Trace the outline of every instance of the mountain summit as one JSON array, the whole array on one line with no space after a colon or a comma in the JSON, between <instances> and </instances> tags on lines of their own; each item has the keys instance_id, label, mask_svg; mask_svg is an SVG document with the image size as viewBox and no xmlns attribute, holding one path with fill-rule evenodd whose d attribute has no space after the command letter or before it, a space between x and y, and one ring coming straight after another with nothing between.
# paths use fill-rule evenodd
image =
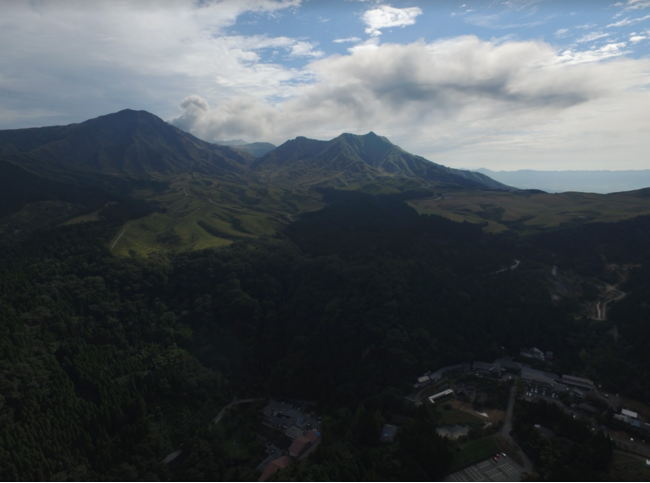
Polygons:
<instances>
[{"instance_id":1,"label":"mountain summit","mask_svg":"<svg viewBox=\"0 0 650 483\"><path fill-rule=\"evenodd\" d=\"M304 186L333 187L356 187L386 184L392 185L410 183L414 187L423 182L427 185L441 183L488 189L499 189L512 190L509 186L495 181L483 174L449 168L432 162L422 157L411 154L393 144L385 137L370 132L364 135L345 133L329 141L320 141L301 137L288 141L272 151L255 160L250 169L262 180L286 185L297 184Z\"/></svg>"},{"instance_id":2,"label":"mountain summit","mask_svg":"<svg viewBox=\"0 0 650 483\"><path fill-rule=\"evenodd\" d=\"M255 156L237 149L207 143L172 126L151 113L127 109L119 112L98 117L81 123L61 126L0 131L0 156L24 166L52 171L72 169L79 172L135 176L169 176L184 172L198 172L231 177L246 171Z\"/></svg>"}]
</instances>

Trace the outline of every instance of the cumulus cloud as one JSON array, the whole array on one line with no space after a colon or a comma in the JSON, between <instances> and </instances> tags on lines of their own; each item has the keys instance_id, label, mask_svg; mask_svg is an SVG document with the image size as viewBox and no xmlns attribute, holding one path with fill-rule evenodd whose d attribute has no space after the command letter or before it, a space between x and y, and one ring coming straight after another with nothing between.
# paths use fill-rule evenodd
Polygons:
<instances>
[{"instance_id":1,"label":"cumulus cloud","mask_svg":"<svg viewBox=\"0 0 650 483\"><path fill-rule=\"evenodd\" d=\"M555 160L569 146L573 155L591 160L622 157L607 146L623 146L624 159L645 166L650 105L648 91L650 58L626 59L626 42L613 42L590 50L581 43L562 53L542 41L516 41L510 38L488 41L471 36L403 45L381 44L375 34L362 43L358 38L336 39L353 43L344 55L325 56L311 40L267 35L233 35L229 28L244 11L279 14L299 1L247 0L170 0L131 2L86 2L64 1L17 3L0 16L0 44L12 47L0 50L0 128L73 122L125 108L147 109L207 141L240 138L280 143L299 134L327 140L343 132L379 132L409 150L445 164L472 166L471 159L486 165L492 155L495 160L532 158L539 150ZM377 31L414 22L419 13L394 25L388 20L366 25ZM273 59L301 58L307 65L282 65ZM366 10L381 10L374 4Z\"/></svg>"},{"instance_id":2,"label":"cumulus cloud","mask_svg":"<svg viewBox=\"0 0 650 483\"><path fill-rule=\"evenodd\" d=\"M381 6L367 11L360 17L367 26L365 32L370 35L377 36L381 35L381 29L393 27L403 27L415 24L417 17L422 14L422 10L418 7L396 8L386 5Z\"/></svg>"},{"instance_id":3,"label":"cumulus cloud","mask_svg":"<svg viewBox=\"0 0 650 483\"><path fill-rule=\"evenodd\" d=\"M148 108L163 116L173 115L171 99L180 99L192 92L199 92L212 102L253 93L263 96L291 95L290 83L307 79L309 72L297 72L278 64L260 61L265 49L277 49L288 56L318 57L320 53L295 39L283 37L229 35L227 30L243 12L272 14L298 6L301 0L230 0L197 2L193 0L144 0L136 2L53 0L46 2L28 2L7 0L2 3L0 19L0 44L12 47L0 50L0 89L4 94L0 99L0 129L24 126L22 119L32 118L27 126L70 122L126 108ZM152 106L169 106L156 109Z\"/></svg>"},{"instance_id":4,"label":"cumulus cloud","mask_svg":"<svg viewBox=\"0 0 650 483\"><path fill-rule=\"evenodd\" d=\"M419 154L433 154L432 149L445 151L466 150L473 145L490 146L512 133L530 129L582 106L589 106L649 82L647 71L650 60L600 63L594 61L620 55L625 44L614 44L586 53L568 51L560 54L548 44L536 41L495 43L483 41L472 35L430 43L418 42L407 45L385 44L362 48L352 48L349 55L335 55L312 62L307 67L314 75L312 82L296 87L294 96L275 104L259 98L230 100L209 110L195 109L194 98L185 100L181 120L195 119L190 131L207 140L229 139L239 137L280 142L300 134L328 140L343 132L366 132L371 130L388 135L408 149Z\"/></svg>"},{"instance_id":5,"label":"cumulus cloud","mask_svg":"<svg viewBox=\"0 0 650 483\"><path fill-rule=\"evenodd\" d=\"M313 50L316 44L308 42L302 41L296 41L291 47L290 56L295 57L321 57L326 54L320 50Z\"/></svg>"}]
</instances>

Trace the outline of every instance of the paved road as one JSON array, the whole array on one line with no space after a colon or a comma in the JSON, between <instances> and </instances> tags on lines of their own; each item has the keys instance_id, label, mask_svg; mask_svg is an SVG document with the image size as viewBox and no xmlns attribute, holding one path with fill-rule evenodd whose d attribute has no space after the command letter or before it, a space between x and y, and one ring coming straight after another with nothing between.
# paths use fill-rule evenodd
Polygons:
<instances>
[{"instance_id":1,"label":"paved road","mask_svg":"<svg viewBox=\"0 0 650 483\"><path fill-rule=\"evenodd\" d=\"M625 293L613 287L608 286L608 291L607 296L615 292L619 293L619 295L613 298L609 298L604 301L599 301L597 304L597 310L598 316L597 314L596 320L607 320L606 310L607 312L607 305L612 302L620 300L626 296Z\"/></svg>"},{"instance_id":2,"label":"paved road","mask_svg":"<svg viewBox=\"0 0 650 483\"><path fill-rule=\"evenodd\" d=\"M520 260L514 260L515 263L511 266L507 268L503 269L493 272L494 274L506 272L506 271L511 270L511 271L517 269L520 264Z\"/></svg>"},{"instance_id":3,"label":"paved road","mask_svg":"<svg viewBox=\"0 0 650 483\"><path fill-rule=\"evenodd\" d=\"M518 449L519 447L510 434L512 430L512 419L517 389L515 384L511 388L504 424L500 432L500 435L510 442L520 455L524 463L524 471L531 475L533 474L533 466L527 455L522 450Z\"/></svg>"}]
</instances>

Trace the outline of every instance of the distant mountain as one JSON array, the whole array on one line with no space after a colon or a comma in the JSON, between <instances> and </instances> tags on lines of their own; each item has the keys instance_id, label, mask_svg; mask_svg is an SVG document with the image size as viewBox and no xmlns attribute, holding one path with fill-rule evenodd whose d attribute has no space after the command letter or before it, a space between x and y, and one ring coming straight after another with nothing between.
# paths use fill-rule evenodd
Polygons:
<instances>
[{"instance_id":1,"label":"distant mountain","mask_svg":"<svg viewBox=\"0 0 650 483\"><path fill-rule=\"evenodd\" d=\"M238 149L254 155L255 157L259 157L263 155L276 148L276 146L270 143L265 142L261 142L247 143L246 141L239 139L224 141L216 141L215 143L220 145L234 147Z\"/></svg>"},{"instance_id":2,"label":"distant mountain","mask_svg":"<svg viewBox=\"0 0 650 483\"><path fill-rule=\"evenodd\" d=\"M539 189L549 192L564 192L569 191L603 193L609 193L627 191L650 187L650 170L602 171L542 171L528 170L506 171L493 171L482 168L477 171L501 182L524 189Z\"/></svg>"},{"instance_id":3,"label":"distant mountain","mask_svg":"<svg viewBox=\"0 0 650 483\"><path fill-rule=\"evenodd\" d=\"M289 141L259 158L251 166L251 170L259 176L261 180L287 185L298 184L302 186L335 187L339 188L403 180L430 183L441 183L458 185L467 187L510 190L511 188L482 174L473 172L448 168L407 152L392 143L386 138L371 132L365 135L343 134L329 141L321 141L300 137Z\"/></svg>"},{"instance_id":4,"label":"distant mountain","mask_svg":"<svg viewBox=\"0 0 650 483\"><path fill-rule=\"evenodd\" d=\"M235 148L246 152L251 154L256 157L260 157L276 148L276 146L270 143L264 142L256 142L247 144L234 146Z\"/></svg>"},{"instance_id":5,"label":"distant mountain","mask_svg":"<svg viewBox=\"0 0 650 483\"><path fill-rule=\"evenodd\" d=\"M231 178L242 175L254 159L253 155L239 149L207 143L172 126L156 116L145 111L126 110L103 116L77 124L61 126L0 131L0 156L27 168L50 171L73 170L80 172L139 177L156 177L173 175L183 172L199 172Z\"/></svg>"},{"instance_id":6,"label":"distant mountain","mask_svg":"<svg viewBox=\"0 0 650 483\"><path fill-rule=\"evenodd\" d=\"M232 140L228 140L220 141L222 140L216 141L213 142L217 144L225 146L240 146L248 144L245 140L239 139L234 139Z\"/></svg>"}]
</instances>

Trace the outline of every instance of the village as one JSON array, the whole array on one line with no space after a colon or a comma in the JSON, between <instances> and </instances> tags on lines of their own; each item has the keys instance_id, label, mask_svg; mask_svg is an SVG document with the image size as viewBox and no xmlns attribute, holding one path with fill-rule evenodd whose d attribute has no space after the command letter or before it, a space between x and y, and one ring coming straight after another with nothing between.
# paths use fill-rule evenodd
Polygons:
<instances>
[{"instance_id":1,"label":"village","mask_svg":"<svg viewBox=\"0 0 650 483\"><path fill-rule=\"evenodd\" d=\"M438 427L438 434L458 441L467 440L477 423L472 424L471 416L479 416L483 421L483 435L491 425L495 433L499 429L499 435L494 438L498 445L488 444L485 437L483 456L477 458L469 465L448 477L445 481L518 481L520 477L531 470L532 466L526 456L508 434L512 408L509 403L506 412L506 399L503 390L499 392L497 388L510 385L517 400L537 401L544 400L560 407L574 419L580 419L590 426L592 431L603 431L620 449L645 458L650 458L650 425L650 410L644 404L604 392L593 380L569 374L557 374L531 367L553 360L553 352L544 352L534 347L522 350L517 361L512 358L500 358L490 363L479 361L464 362L444 367L422 374L413 385L413 392L406 397L416 405L429 404L436 406L443 415L443 421L450 424ZM535 424L535 429L543 436L549 438L556 437L553 431L539 424ZM511 443L508 462L503 461L499 452L507 442ZM646 466L650 468L650 459L645 459ZM465 416L460 416L459 411L465 412Z\"/></svg>"},{"instance_id":2,"label":"village","mask_svg":"<svg viewBox=\"0 0 650 483\"><path fill-rule=\"evenodd\" d=\"M471 361L450 365L422 374L412 385L412 390L405 398L413 408L424 404L431 405L438 417L438 434L455 442L457 451L451 473L444 481L518 481L534 472L533 464L511 436L513 409L517 400L536 401L543 400L561 407L565 412L589 425L593 431L602 431L623 450L650 458L650 413L646 406L636 407L633 401L602 391L594 381L571 374L557 374L539 369L553 360L553 354L534 348L522 350L518 358L502 357L491 362ZM315 402L258 398L234 400L220 411L212 423L217 424L227 415L232 434L242 435L241 431L234 429L256 414L259 421L248 437L263 448L263 456L256 467L259 482L266 481L274 474L305 459L318 448L323 435L322 420ZM407 415L393 414L381 430L380 443L391 444L398 437L401 425L410 419ZM555 438L554 431L536 423L534 428L545 438ZM183 452L180 448L163 461L168 464ZM238 440L232 439L233 448L237 448Z\"/></svg>"}]
</instances>

